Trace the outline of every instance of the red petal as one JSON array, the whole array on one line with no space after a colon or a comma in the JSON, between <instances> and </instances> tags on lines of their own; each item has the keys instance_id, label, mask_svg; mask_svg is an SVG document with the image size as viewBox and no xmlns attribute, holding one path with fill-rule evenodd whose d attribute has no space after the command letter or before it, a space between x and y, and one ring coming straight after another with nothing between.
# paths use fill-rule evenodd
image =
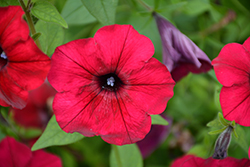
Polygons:
<instances>
[{"instance_id":1,"label":"red petal","mask_svg":"<svg viewBox=\"0 0 250 167\"><path fill-rule=\"evenodd\" d=\"M227 44L221 51L218 57L216 58L212 61L212 65L214 66L215 73L220 83L225 86L231 86L234 84L242 84L249 81L250 70L249 66L250 62L250 55L248 51L241 45L236 43L230 43L232 44Z\"/></svg>"},{"instance_id":2,"label":"red petal","mask_svg":"<svg viewBox=\"0 0 250 167\"><path fill-rule=\"evenodd\" d=\"M46 152L42 150L38 150L38 151L33 152L33 157L30 163L29 167L62 167L62 164L60 158L52 154Z\"/></svg>"},{"instance_id":3,"label":"red petal","mask_svg":"<svg viewBox=\"0 0 250 167\"><path fill-rule=\"evenodd\" d=\"M0 32L0 42L1 46L4 50L16 42L20 40L27 40L27 39L29 35L29 28L26 22L22 19L21 18L24 13L21 7L19 6L11 6L7 7L0 7Z\"/></svg>"},{"instance_id":4,"label":"red petal","mask_svg":"<svg viewBox=\"0 0 250 167\"><path fill-rule=\"evenodd\" d=\"M23 144L18 142L14 139L10 137L7 137L1 141L0 146L0 166L5 167L27 167L32 157L32 155L31 151L28 147Z\"/></svg>"},{"instance_id":5,"label":"red petal","mask_svg":"<svg viewBox=\"0 0 250 167\"><path fill-rule=\"evenodd\" d=\"M181 157L177 159L172 163L171 167L206 167L203 164L204 161L205 160L199 157L195 157L194 155L187 155L182 157Z\"/></svg>"},{"instance_id":6,"label":"red petal","mask_svg":"<svg viewBox=\"0 0 250 167\"><path fill-rule=\"evenodd\" d=\"M58 47L52 57L52 64L51 69L48 76L49 81L55 89L59 92L70 90L73 88L77 87L79 88L92 82L94 76L99 75L99 73L105 73L109 69L104 66L101 53L99 51L99 47L95 43L93 37L88 39L82 39L73 41L66 44Z\"/></svg>"},{"instance_id":7,"label":"red petal","mask_svg":"<svg viewBox=\"0 0 250 167\"><path fill-rule=\"evenodd\" d=\"M165 109L168 101L173 95L173 88L175 83L172 79L170 74L167 69L166 66L161 63L155 58L151 58L145 65L144 67L138 70L134 70L130 75L128 81L128 86L125 87L126 90L121 93L124 96L129 96L130 100L135 102L135 107L140 108L149 114L158 114L162 113Z\"/></svg>"},{"instance_id":8,"label":"red petal","mask_svg":"<svg viewBox=\"0 0 250 167\"><path fill-rule=\"evenodd\" d=\"M245 83L244 85L240 85L240 86L235 85L231 87L223 87L220 94L220 101L224 117L228 120L232 121L235 120L235 122L243 126L250 126L250 105L249 107L250 101L250 87L249 83Z\"/></svg>"},{"instance_id":9,"label":"red petal","mask_svg":"<svg viewBox=\"0 0 250 167\"><path fill-rule=\"evenodd\" d=\"M5 52L8 57L9 62L6 66L8 74L12 78L13 82L16 82L22 89L27 90L31 90L36 88L40 86L44 81L47 75L50 68L50 61L49 57L41 52L35 44L32 38L29 37L27 41L23 42L19 42L10 49L5 50Z\"/></svg>"},{"instance_id":10,"label":"red petal","mask_svg":"<svg viewBox=\"0 0 250 167\"><path fill-rule=\"evenodd\" d=\"M0 74L0 105L6 106L6 104L13 106L13 107L21 109L24 108L27 102L28 96L28 92L21 89L17 83L13 81L11 77L6 70L2 70Z\"/></svg>"},{"instance_id":11,"label":"red petal","mask_svg":"<svg viewBox=\"0 0 250 167\"><path fill-rule=\"evenodd\" d=\"M106 66L110 67L112 72L116 71L122 71L128 73L132 70L143 66L146 61L153 56L154 52L154 47L150 39L145 36L140 34L130 25L112 25L103 27L97 31L94 37L96 43L100 45L100 47Z\"/></svg>"}]
</instances>

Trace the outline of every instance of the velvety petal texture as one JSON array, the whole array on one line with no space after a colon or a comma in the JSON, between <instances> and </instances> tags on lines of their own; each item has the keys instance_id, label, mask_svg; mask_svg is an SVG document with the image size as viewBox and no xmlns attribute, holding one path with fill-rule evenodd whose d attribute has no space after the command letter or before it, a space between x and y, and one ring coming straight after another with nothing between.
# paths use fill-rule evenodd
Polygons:
<instances>
[{"instance_id":1,"label":"velvety petal texture","mask_svg":"<svg viewBox=\"0 0 250 167\"><path fill-rule=\"evenodd\" d=\"M231 121L235 120L235 122L243 126L250 126L250 81L249 83L250 75L250 37L242 45L235 43L228 44L223 47L217 58L212 61L214 68L216 76L219 81L223 86L221 90L220 97L220 101L222 109L223 115L226 119Z\"/></svg>"},{"instance_id":2,"label":"velvety petal texture","mask_svg":"<svg viewBox=\"0 0 250 167\"><path fill-rule=\"evenodd\" d=\"M11 110L14 120L20 125L29 128L41 128L41 129L45 128L48 122L52 115L52 108L51 108L53 97L55 96L56 92L54 88L47 82L45 82L38 88L29 92L29 95L28 102L25 108L21 109L22 110L13 108Z\"/></svg>"},{"instance_id":3,"label":"velvety petal texture","mask_svg":"<svg viewBox=\"0 0 250 167\"><path fill-rule=\"evenodd\" d=\"M85 136L99 135L108 143L120 145L134 143L144 138L149 131L151 126L151 119L150 114L161 114L165 109L168 101L173 95L174 82L166 67L154 58L151 58L154 52L154 48L152 42L146 37L139 34L131 25L109 25L98 30L93 38L75 40L64 45L58 47L52 57L52 66L48 76L48 79L51 84L59 93L56 94L53 104L53 109L57 120L60 126L64 131L72 133L77 131Z\"/></svg>"},{"instance_id":4,"label":"velvety petal texture","mask_svg":"<svg viewBox=\"0 0 250 167\"><path fill-rule=\"evenodd\" d=\"M220 159L214 159L211 157L207 159L200 158L193 155L186 155L177 159L172 163L171 167L249 167L250 163L250 160L246 159L247 158L240 159L236 159L232 157L228 157L222 160Z\"/></svg>"},{"instance_id":5,"label":"velvety petal texture","mask_svg":"<svg viewBox=\"0 0 250 167\"><path fill-rule=\"evenodd\" d=\"M35 151L33 152L25 145L16 141L15 139L10 137L5 137L0 143L0 167L62 167L62 164L60 158L52 154L46 152L42 150Z\"/></svg>"},{"instance_id":6,"label":"velvety petal texture","mask_svg":"<svg viewBox=\"0 0 250 167\"><path fill-rule=\"evenodd\" d=\"M185 76L190 72L195 73L200 73L209 71L212 67L210 59L207 56L198 46L185 35L179 31L176 27L164 18L158 14L154 13L154 17L156 21L161 38L162 42L163 62L171 73L172 76L175 81L178 81Z\"/></svg>"},{"instance_id":7,"label":"velvety petal texture","mask_svg":"<svg viewBox=\"0 0 250 167\"><path fill-rule=\"evenodd\" d=\"M1 27L0 28L0 86L0 105L5 106L10 106L21 109L25 107L28 97L28 91L36 88L40 86L44 81L50 68L50 61L49 57L44 54L36 45L31 37L29 37L29 28L27 24L22 17L24 13L20 6L11 6L7 7L0 7L0 16L1 14L0 23Z\"/></svg>"}]
</instances>

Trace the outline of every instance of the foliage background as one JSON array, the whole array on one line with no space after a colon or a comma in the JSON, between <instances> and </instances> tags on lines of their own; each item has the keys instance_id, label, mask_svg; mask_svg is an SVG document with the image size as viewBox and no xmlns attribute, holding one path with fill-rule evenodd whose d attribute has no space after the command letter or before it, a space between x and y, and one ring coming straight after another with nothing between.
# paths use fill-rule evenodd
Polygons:
<instances>
[{"instance_id":1,"label":"foliage background","mask_svg":"<svg viewBox=\"0 0 250 167\"><path fill-rule=\"evenodd\" d=\"M89 6L88 11L86 6L90 5L87 0L47 0L47 2L54 6L63 19L54 21L50 17L48 21L40 19L39 13L34 9L40 10L39 6L35 6L44 0L32 0L34 4L32 12L36 30L42 34L39 38L43 51L51 57L56 47L76 39L92 37L99 28L105 25L116 23L117 24L131 24L136 30L150 38L154 44L155 48L155 56L158 60L162 59L161 41L155 21L150 13L142 4L146 4L160 14L170 21L182 32L197 44L208 56L211 60L218 56L221 49L225 44L235 42L242 44L250 35L250 0L144 0L96 0L107 6L106 17L98 13L102 6ZM164 143L149 157L144 160L144 166L149 167L159 167L168 166L176 158L186 153L191 153L201 157L206 158L212 155L217 135L209 135L208 132L217 128L217 125L211 128L207 127L206 124L216 118L218 112L221 112L219 101L219 94L221 87L216 78L212 69L209 73L196 75L190 74L175 85L174 96L169 102L165 114L173 118L173 124L170 135ZM61 157L64 165L73 167L82 166L95 166L102 167L109 166L111 146L103 141L98 137L85 138L73 144L62 146L53 146L46 149L50 152L53 152ZM250 137L249 128L243 127L238 125L237 130L240 139L233 138L228 153L232 157L239 158L248 157L247 153L250 142ZM18 0L0 0L0 6L15 5L19 5ZM0 135L0 139L7 135L15 135L1 124ZM130 154L129 148L126 154Z\"/></svg>"}]
</instances>

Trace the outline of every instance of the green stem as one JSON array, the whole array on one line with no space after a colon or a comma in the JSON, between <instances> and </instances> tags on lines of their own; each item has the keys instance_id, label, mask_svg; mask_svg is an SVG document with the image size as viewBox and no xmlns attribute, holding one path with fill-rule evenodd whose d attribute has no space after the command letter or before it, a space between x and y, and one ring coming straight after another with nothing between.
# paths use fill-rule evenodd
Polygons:
<instances>
[{"instance_id":1,"label":"green stem","mask_svg":"<svg viewBox=\"0 0 250 167\"><path fill-rule=\"evenodd\" d=\"M150 7L144 2L142 0L138 0L139 3L150 12L152 12L152 8Z\"/></svg>"},{"instance_id":2,"label":"green stem","mask_svg":"<svg viewBox=\"0 0 250 167\"><path fill-rule=\"evenodd\" d=\"M36 32L33 21L32 20L30 13L30 7L31 1L29 0L27 4L27 8L25 5L23 1L24 0L19 0L19 2L23 10L24 10L28 25L30 29L32 36L35 34L36 34ZM35 41L35 42L39 49L41 49L41 45L38 39Z\"/></svg>"},{"instance_id":3,"label":"green stem","mask_svg":"<svg viewBox=\"0 0 250 167\"><path fill-rule=\"evenodd\" d=\"M117 165L118 167L122 167L122 163L120 157L120 155L118 149L116 145L112 145L115 155L117 161Z\"/></svg>"}]
</instances>

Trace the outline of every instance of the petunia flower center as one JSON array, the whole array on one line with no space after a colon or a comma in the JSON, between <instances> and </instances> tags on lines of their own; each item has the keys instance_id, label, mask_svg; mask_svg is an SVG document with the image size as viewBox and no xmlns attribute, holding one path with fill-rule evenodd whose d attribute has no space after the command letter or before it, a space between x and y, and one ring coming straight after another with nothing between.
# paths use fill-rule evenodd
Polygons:
<instances>
[{"instance_id":1,"label":"petunia flower center","mask_svg":"<svg viewBox=\"0 0 250 167\"><path fill-rule=\"evenodd\" d=\"M110 73L99 77L99 82L102 89L105 89L110 91L114 91L118 90L121 85L123 84L120 78L114 73Z\"/></svg>"},{"instance_id":2,"label":"petunia flower center","mask_svg":"<svg viewBox=\"0 0 250 167\"><path fill-rule=\"evenodd\" d=\"M0 71L3 67L4 68L8 61L7 57L5 53L1 47L0 48Z\"/></svg>"}]
</instances>

